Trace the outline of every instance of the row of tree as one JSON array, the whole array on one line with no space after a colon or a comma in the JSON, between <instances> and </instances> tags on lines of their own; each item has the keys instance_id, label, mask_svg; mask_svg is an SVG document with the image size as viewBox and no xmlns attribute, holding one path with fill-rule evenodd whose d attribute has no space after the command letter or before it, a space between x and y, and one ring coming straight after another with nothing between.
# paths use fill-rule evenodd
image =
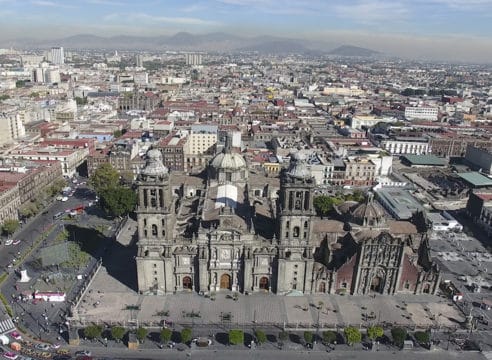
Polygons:
<instances>
[{"instance_id":1,"label":"row of tree","mask_svg":"<svg viewBox=\"0 0 492 360\"><path fill-rule=\"evenodd\" d=\"M350 346L362 342L362 333L358 328L350 326L344 329L344 334L346 341ZM391 329L391 334L394 345L401 347L408 336L407 332L404 328L396 327ZM99 325L92 325L85 328L83 332L83 336L91 340L101 338L104 328ZM244 331L237 329L231 329L228 334L228 340L230 345L239 345L244 343ZM369 340L374 341L381 339L384 335L384 329L380 326L372 326L367 329L366 335ZM122 341L128 331L124 327L118 326L113 326L110 331L110 335L112 339L118 342ZM326 344L336 344L339 334L334 331L327 330L322 332L322 341ZM179 342L186 344L190 343L192 339L192 330L189 328L184 328L179 334ZM430 340L430 336L428 332L416 331L414 335L416 341L421 344L428 344ZM173 338L173 331L168 328L163 328L159 335L161 343L168 343ZM262 330L258 329L253 332L259 345L267 342L267 334ZM139 327L135 332L137 338L139 342L143 343L148 335L148 330L143 327ZM310 331L305 331L303 335L304 341L309 344L313 344L314 334ZM283 331L278 334L278 338L280 342L286 341L290 335L287 332Z\"/></svg>"}]
</instances>

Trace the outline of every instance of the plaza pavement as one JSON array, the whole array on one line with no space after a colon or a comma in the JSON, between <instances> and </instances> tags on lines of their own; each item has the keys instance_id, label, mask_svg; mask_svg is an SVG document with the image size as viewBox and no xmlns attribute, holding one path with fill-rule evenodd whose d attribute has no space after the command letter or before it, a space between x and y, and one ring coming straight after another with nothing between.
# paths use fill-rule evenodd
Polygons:
<instances>
[{"instance_id":1,"label":"plaza pavement","mask_svg":"<svg viewBox=\"0 0 492 360\"><path fill-rule=\"evenodd\" d=\"M103 260L103 264L83 296L75 312L74 325L79 320L83 323L91 322L118 323L126 325L138 323L148 326L160 326L163 320L179 324L220 324L224 323L250 325L284 325L291 328L313 328L319 322L321 328L331 328L353 325L364 327L376 323L388 323L420 328L437 327L457 327L464 319L462 315L449 299L437 296L426 295L366 296L318 295L296 296L278 296L268 293L259 293L246 296L240 293L237 301L232 300L230 291L218 292L214 301L194 292L188 292L162 296L139 295L136 291L136 271L134 257L136 253L136 246L131 240L136 230L136 223L130 219L123 228L118 240ZM231 313L231 320L223 321L223 315ZM138 306L140 310L126 310L127 306ZM200 315L192 317L193 313Z\"/></svg>"}]
</instances>

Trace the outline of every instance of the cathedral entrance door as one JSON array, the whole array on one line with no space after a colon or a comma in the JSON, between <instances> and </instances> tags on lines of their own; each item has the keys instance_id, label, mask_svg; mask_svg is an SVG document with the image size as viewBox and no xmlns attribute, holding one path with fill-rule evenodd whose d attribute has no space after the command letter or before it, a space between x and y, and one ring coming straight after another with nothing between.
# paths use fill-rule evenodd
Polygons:
<instances>
[{"instance_id":1,"label":"cathedral entrance door","mask_svg":"<svg viewBox=\"0 0 492 360\"><path fill-rule=\"evenodd\" d=\"M260 277L259 286L261 290L269 291L269 281L267 277L262 277L261 279Z\"/></svg>"},{"instance_id":2,"label":"cathedral entrance door","mask_svg":"<svg viewBox=\"0 0 492 360\"><path fill-rule=\"evenodd\" d=\"M231 279L230 275L226 274L223 274L220 278L220 289L230 289L231 283Z\"/></svg>"},{"instance_id":3,"label":"cathedral entrance door","mask_svg":"<svg viewBox=\"0 0 492 360\"><path fill-rule=\"evenodd\" d=\"M381 293L382 293L383 287L383 279L379 276L374 276L371 283L371 287L370 288L372 292Z\"/></svg>"},{"instance_id":4,"label":"cathedral entrance door","mask_svg":"<svg viewBox=\"0 0 492 360\"><path fill-rule=\"evenodd\" d=\"M185 276L182 281L183 289L186 290L191 290L192 288L192 282L191 277L187 276Z\"/></svg>"},{"instance_id":5,"label":"cathedral entrance door","mask_svg":"<svg viewBox=\"0 0 492 360\"><path fill-rule=\"evenodd\" d=\"M321 293L325 293L326 291L326 287L325 282L321 282L320 284L319 282L319 287L318 292Z\"/></svg>"}]
</instances>

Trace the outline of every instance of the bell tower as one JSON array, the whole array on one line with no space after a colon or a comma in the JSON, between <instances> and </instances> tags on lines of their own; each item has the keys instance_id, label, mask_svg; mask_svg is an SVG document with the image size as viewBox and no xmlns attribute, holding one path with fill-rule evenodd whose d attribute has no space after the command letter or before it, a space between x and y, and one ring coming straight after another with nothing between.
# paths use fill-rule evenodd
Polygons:
<instances>
[{"instance_id":1,"label":"bell tower","mask_svg":"<svg viewBox=\"0 0 492 360\"><path fill-rule=\"evenodd\" d=\"M168 169L162 164L162 155L159 150L154 149L147 152L147 161L137 180L138 203L137 208L138 238L138 250L136 260L137 265L138 289L140 293L150 293L159 294L174 291L173 260L171 252L171 245L173 237L174 217L174 203L171 191Z\"/></svg>"},{"instance_id":2,"label":"bell tower","mask_svg":"<svg viewBox=\"0 0 492 360\"><path fill-rule=\"evenodd\" d=\"M313 192L315 185L314 179L311 174L304 156L299 153L292 154L289 168L282 174L279 204L279 238L277 293L284 293L294 290L302 292L310 291L312 278L313 254L313 249L310 243L312 236L312 220L315 215L313 200Z\"/></svg>"}]
</instances>

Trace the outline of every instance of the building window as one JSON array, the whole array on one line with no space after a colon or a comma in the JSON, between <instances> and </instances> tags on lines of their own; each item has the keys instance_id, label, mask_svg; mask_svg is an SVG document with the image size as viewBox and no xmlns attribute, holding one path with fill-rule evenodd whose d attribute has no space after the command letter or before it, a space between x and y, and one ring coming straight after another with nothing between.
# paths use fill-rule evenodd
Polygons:
<instances>
[{"instance_id":1,"label":"building window","mask_svg":"<svg viewBox=\"0 0 492 360\"><path fill-rule=\"evenodd\" d=\"M158 232L157 227L157 225L153 224L152 227L152 236L157 237Z\"/></svg>"},{"instance_id":2,"label":"building window","mask_svg":"<svg viewBox=\"0 0 492 360\"><path fill-rule=\"evenodd\" d=\"M297 225L295 228L294 226L293 233L293 237L298 238L300 234L300 229Z\"/></svg>"},{"instance_id":3,"label":"building window","mask_svg":"<svg viewBox=\"0 0 492 360\"><path fill-rule=\"evenodd\" d=\"M157 264L154 263L153 266L155 269L157 266Z\"/></svg>"}]
</instances>

